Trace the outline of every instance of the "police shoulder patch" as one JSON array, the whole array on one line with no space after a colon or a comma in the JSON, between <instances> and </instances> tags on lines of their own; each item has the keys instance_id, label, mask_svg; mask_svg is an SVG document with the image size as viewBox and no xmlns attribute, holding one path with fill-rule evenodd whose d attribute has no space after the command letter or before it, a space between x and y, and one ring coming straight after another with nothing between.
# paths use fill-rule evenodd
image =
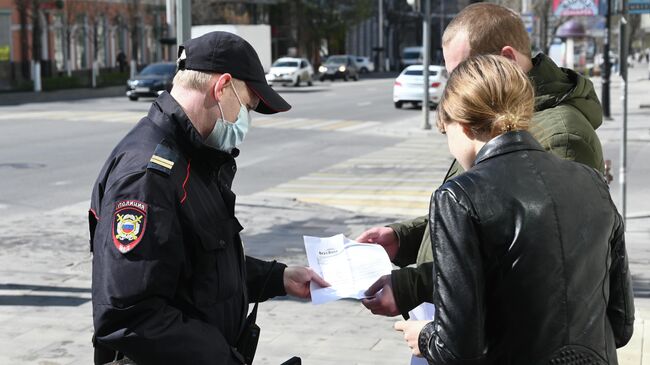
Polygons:
<instances>
[{"instance_id":1,"label":"police shoulder patch","mask_svg":"<svg viewBox=\"0 0 650 365\"><path fill-rule=\"evenodd\" d=\"M147 166L148 169L152 169L163 173L169 176L171 173L172 169L178 158L178 153L166 144L164 140L159 144L158 144Z\"/></svg>"},{"instance_id":2,"label":"police shoulder patch","mask_svg":"<svg viewBox=\"0 0 650 365\"><path fill-rule=\"evenodd\" d=\"M116 248L123 254L133 250L140 242L144 234L146 226L147 204L136 200L124 200L116 203L113 221L113 241Z\"/></svg>"}]
</instances>

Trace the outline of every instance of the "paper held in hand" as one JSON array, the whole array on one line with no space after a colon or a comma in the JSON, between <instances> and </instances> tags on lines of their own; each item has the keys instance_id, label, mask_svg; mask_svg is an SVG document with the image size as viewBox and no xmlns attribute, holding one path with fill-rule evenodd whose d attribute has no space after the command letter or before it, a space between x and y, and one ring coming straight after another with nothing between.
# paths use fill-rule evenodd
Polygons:
<instances>
[{"instance_id":1,"label":"paper held in hand","mask_svg":"<svg viewBox=\"0 0 650 365\"><path fill-rule=\"evenodd\" d=\"M340 234L332 237L324 238L305 236L303 237L309 264L311 268L332 285L326 288L322 288L311 282L311 295L313 304L320 304L344 298L352 298L361 299L365 297L364 292L378 279L383 275L390 274L392 267L390 260L384 248L380 245L359 243Z\"/></svg>"}]
</instances>

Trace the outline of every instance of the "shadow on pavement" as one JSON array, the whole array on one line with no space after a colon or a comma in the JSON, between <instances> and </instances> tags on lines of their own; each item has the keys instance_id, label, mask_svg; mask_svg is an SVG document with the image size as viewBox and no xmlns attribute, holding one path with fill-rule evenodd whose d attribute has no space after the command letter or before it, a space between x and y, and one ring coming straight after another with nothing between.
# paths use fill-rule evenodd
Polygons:
<instances>
[{"instance_id":1,"label":"shadow on pavement","mask_svg":"<svg viewBox=\"0 0 650 365\"><path fill-rule=\"evenodd\" d=\"M10 284L0 284L0 290L25 290L40 291L55 292L78 293L90 293L92 289L88 288L60 287L56 286L33 285L21 284Z\"/></svg>"},{"instance_id":2,"label":"shadow on pavement","mask_svg":"<svg viewBox=\"0 0 650 365\"><path fill-rule=\"evenodd\" d=\"M28 306L51 307L57 306L60 307L68 307L79 306L91 300L89 299L77 297L65 296L32 295L0 295L0 306Z\"/></svg>"}]
</instances>

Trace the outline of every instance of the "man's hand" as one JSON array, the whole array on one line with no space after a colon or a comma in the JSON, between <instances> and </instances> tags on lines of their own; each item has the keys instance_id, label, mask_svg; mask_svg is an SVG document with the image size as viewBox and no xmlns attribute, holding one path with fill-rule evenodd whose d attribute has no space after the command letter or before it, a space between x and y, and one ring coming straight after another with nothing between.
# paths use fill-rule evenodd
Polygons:
<instances>
[{"instance_id":1,"label":"man's hand","mask_svg":"<svg viewBox=\"0 0 650 365\"><path fill-rule=\"evenodd\" d=\"M297 266L286 267L283 277L284 288L287 294L300 298L309 299L311 298L310 287L310 282L313 281L318 285L322 287L327 287L331 285L319 276L312 270L310 268Z\"/></svg>"},{"instance_id":2,"label":"man's hand","mask_svg":"<svg viewBox=\"0 0 650 365\"><path fill-rule=\"evenodd\" d=\"M411 350L413 355L420 357L423 355L420 353L418 341L419 335L422 329L429 321L414 321L410 320L408 321L400 321L396 322L394 326L395 330L403 332L404 338L406 340L407 344Z\"/></svg>"},{"instance_id":3,"label":"man's hand","mask_svg":"<svg viewBox=\"0 0 650 365\"><path fill-rule=\"evenodd\" d=\"M356 238L356 241L362 243L375 243L381 245L386 251L391 261L396 257L399 249L399 240L397 235L391 227L374 227L363 232L360 236Z\"/></svg>"},{"instance_id":4,"label":"man's hand","mask_svg":"<svg viewBox=\"0 0 650 365\"><path fill-rule=\"evenodd\" d=\"M389 275L384 275L375 282L364 294L370 298L362 299L362 304L374 314L388 316L396 316L400 314L399 310L396 303L392 289L391 276Z\"/></svg>"}]
</instances>

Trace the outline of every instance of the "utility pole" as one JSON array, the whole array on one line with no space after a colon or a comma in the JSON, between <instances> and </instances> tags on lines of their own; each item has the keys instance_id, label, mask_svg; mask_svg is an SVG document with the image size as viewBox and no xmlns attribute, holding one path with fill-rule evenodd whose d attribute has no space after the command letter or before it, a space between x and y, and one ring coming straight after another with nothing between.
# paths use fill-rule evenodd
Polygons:
<instances>
[{"instance_id":1,"label":"utility pole","mask_svg":"<svg viewBox=\"0 0 650 365\"><path fill-rule=\"evenodd\" d=\"M427 130L432 128L429 122L429 88L430 84L429 75L430 53L430 21L431 7L430 0L422 0L424 3L423 30L423 81L424 91L422 103L423 119L421 128Z\"/></svg>"},{"instance_id":2,"label":"utility pole","mask_svg":"<svg viewBox=\"0 0 650 365\"><path fill-rule=\"evenodd\" d=\"M610 51L611 35L612 0L607 0L607 12L605 15L605 28L606 34L604 39L603 54L603 66L601 82L602 83L601 92L601 100L604 117L608 119L611 118L610 111L610 89L611 67L610 59L609 55Z\"/></svg>"},{"instance_id":3,"label":"utility pole","mask_svg":"<svg viewBox=\"0 0 650 365\"><path fill-rule=\"evenodd\" d=\"M384 62L385 64L384 55L384 21L383 0L378 0L378 36L379 40L378 43L378 68L379 72L384 71Z\"/></svg>"},{"instance_id":4,"label":"utility pole","mask_svg":"<svg viewBox=\"0 0 650 365\"><path fill-rule=\"evenodd\" d=\"M177 38L177 45L180 45L191 38L191 0L176 0L176 15L177 25L176 30Z\"/></svg>"},{"instance_id":5,"label":"utility pole","mask_svg":"<svg viewBox=\"0 0 650 365\"><path fill-rule=\"evenodd\" d=\"M628 35L627 12L627 1L623 0L622 16L620 20L619 33L619 72L622 80L623 88L621 99L623 104L623 114L621 130L620 163L619 175L620 191L620 204L621 214L624 224L626 223L626 178L627 156L627 131L628 97L628 68L627 64L628 48Z\"/></svg>"}]
</instances>

